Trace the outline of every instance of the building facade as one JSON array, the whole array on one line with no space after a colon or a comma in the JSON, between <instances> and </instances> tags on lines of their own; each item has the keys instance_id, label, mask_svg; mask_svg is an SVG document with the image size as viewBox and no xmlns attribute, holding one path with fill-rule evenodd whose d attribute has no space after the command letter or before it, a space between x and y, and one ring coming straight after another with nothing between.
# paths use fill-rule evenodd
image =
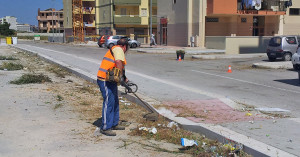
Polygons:
<instances>
[{"instance_id":1,"label":"building facade","mask_svg":"<svg viewBox=\"0 0 300 157\"><path fill-rule=\"evenodd\" d=\"M270 36L286 34L286 33L293 34L296 30L297 25L294 17L289 16L289 10L299 3L294 1L291 4L291 0L221 0L188 0L184 1L176 0L165 0L157 2L159 6L165 6L162 8L158 7L158 13L159 21L158 25L159 39L158 43L167 45L186 46L191 46L193 42L196 46L205 47L205 38L211 36ZM292 14L297 14L297 10L292 8Z\"/></svg>"},{"instance_id":2,"label":"building facade","mask_svg":"<svg viewBox=\"0 0 300 157\"><path fill-rule=\"evenodd\" d=\"M6 22L10 24L9 30L10 29L17 30L17 18L13 16L6 16L2 18L0 18L0 23L2 24Z\"/></svg>"},{"instance_id":3,"label":"building facade","mask_svg":"<svg viewBox=\"0 0 300 157\"><path fill-rule=\"evenodd\" d=\"M96 35L95 19L96 17L96 5L95 5L98 0L76 0L78 1L76 2L81 4L81 8L77 8L75 9L73 8L74 2L73 0L63 0L64 8L64 12L65 18L64 16L65 24L64 23L65 31L65 35L68 36L72 36L74 32L74 27L76 27L76 25L81 25L84 29L84 35L87 36L91 36ZM72 16L83 16L81 17L83 18L78 21L74 20L79 20ZM83 14L81 15L78 14Z\"/></svg>"},{"instance_id":4,"label":"building facade","mask_svg":"<svg viewBox=\"0 0 300 157\"><path fill-rule=\"evenodd\" d=\"M28 24L17 24L17 31L20 32L33 32L32 26Z\"/></svg>"},{"instance_id":5,"label":"building facade","mask_svg":"<svg viewBox=\"0 0 300 157\"><path fill-rule=\"evenodd\" d=\"M97 33L101 35L125 35L138 40L143 43L149 42L150 30L149 31L150 23L150 0L96 0L96 25ZM157 25L157 0L152 0L152 27L153 33L156 33Z\"/></svg>"},{"instance_id":6,"label":"building facade","mask_svg":"<svg viewBox=\"0 0 300 157\"><path fill-rule=\"evenodd\" d=\"M64 18L63 9L59 10L55 10L54 8L49 8L51 9L47 9L43 11L42 12L39 8L38 10L38 14L37 18L38 22L39 31L44 33L55 32L59 33L64 32Z\"/></svg>"}]
</instances>

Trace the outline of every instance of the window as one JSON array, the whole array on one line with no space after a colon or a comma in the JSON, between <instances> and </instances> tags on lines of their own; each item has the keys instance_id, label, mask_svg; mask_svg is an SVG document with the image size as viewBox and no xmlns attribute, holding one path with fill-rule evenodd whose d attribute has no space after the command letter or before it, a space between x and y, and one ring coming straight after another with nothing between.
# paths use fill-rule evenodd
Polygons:
<instances>
[{"instance_id":1,"label":"window","mask_svg":"<svg viewBox=\"0 0 300 157\"><path fill-rule=\"evenodd\" d=\"M113 39L119 39L119 36L113 36L112 40Z\"/></svg>"},{"instance_id":2,"label":"window","mask_svg":"<svg viewBox=\"0 0 300 157\"><path fill-rule=\"evenodd\" d=\"M219 22L219 18L208 18L207 17L206 22Z\"/></svg>"},{"instance_id":3,"label":"window","mask_svg":"<svg viewBox=\"0 0 300 157\"><path fill-rule=\"evenodd\" d=\"M121 8L121 15L126 15L126 8Z\"/></svg>"},{"instance_id":4,"label":"window","mask_svg":"<svg viewBox=\"0 0 300 157\"><path fill-rule=\"evenodd\" d=\"M60 14L60 18L63 18L63 14Z\"/></svg>"},{"instance_id":5,"label":"window","mask_svg":"<svg viewBox=\"0 0 300 157\"><path fill-rule=\"evenodd\" d=\"M296 39L295 37L286 37L286 41L290 44L297 44Z\"/></svg>"},{"instance_id":6,"label":"window","mask_svg":"<svg viewBox=\"0 0 300 157\"><path fill-rule=\"evenodd\" d=\"M276 47L281 45L281 38L279 37L273 37L275 38L271 38L271 40L269 42L269 46Z\"/></svg>"},{"instance_id":7,"label":"window","mask_svg":"<svg viewBox=\"0 0 300 157\"><path fill-rule=\"evenodd\" d=\"M173 0L173 4L176 4L176 0Z\"/></svg>"},{"instance_id":8,"label":"window","mask_svg":"<svg viewBox=\"0 0 300 157\"><path fill-rule=\"evenodd\" d=\"M248 22L247 21L247 18L241 18L241 22L244 23Z\"/></svg>"},{"instance_id":9,"label":"window","mask_svg":"<svg viewBox=\"0 0 300 157\"><path fill-rule=\"evenodd\" d=\"M42 13L41 16L44 16L44 13Z\"/></svg>"},{"instance_id":10,"label":"window","mask_svg":"<svg viewBox=\"0 0 300 157\"><path fill-rule=\"evenodd\" d=\"M288 14L293 15L298 15L299 17L300 13L300 9L298 8L290 8L290 13Z\"/></svg>"}]
</instances>

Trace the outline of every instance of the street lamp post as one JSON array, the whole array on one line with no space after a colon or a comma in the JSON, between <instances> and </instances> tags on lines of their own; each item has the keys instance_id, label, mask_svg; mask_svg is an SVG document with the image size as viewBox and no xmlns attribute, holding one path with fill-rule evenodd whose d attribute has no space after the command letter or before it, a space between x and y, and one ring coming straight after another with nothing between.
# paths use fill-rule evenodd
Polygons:
<instances>
[{"instance_id":1,"label":"street lamp post","mask_svg":"<svg viewBox=\"0 0 300 157\"><path fill-rule=\"evenodd\" d=\"M152 0L150 0L150 16L149 14L150 18L150 31L149 29L150 37L150 46L151 44L152 40L151 42L152 28Z\"/></svg>"}]
</instances>

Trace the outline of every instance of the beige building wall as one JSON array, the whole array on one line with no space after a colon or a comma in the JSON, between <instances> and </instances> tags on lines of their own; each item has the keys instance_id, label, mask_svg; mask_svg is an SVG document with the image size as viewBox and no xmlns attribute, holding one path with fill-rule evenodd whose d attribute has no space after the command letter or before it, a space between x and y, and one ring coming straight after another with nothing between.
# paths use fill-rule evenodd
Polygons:
<instances>
[{"instance_id":1,"label":"beige building wall","mask_svg":"<svg viewBox=\"0 0 300 157\"><path fill-rule=\"evenodd\" d=\"M293 0L293 6L287 9L286 15L284 15L280 17L280 21L282 22L282 33L279 35L300 35L300 16L294 15L290 15L290 8L299 8L300 10L300 0Z\"/></svg>"},{"instance_id":2,"label":"beige building wall","mask_svg":"<svg viewBox=\"0 0 300 157\"><path fill-rule=\"evenodd\" d=\"M206 0L187 0L181 1L177 0L175 4L173 0L164 0L162 1L158 1L158 6L165 6L163 7L158 7L158 18L167 18L168 20L167 28L168 32L167 37L167 45L184 46L191 46L190 38L193 36L198 36L199 41L197 39L195 45L204 47L205 31L205 22L204 18L206 14ZM161 33L159 22L158 24L158 31Z\"/></svg>"}]
</instances>

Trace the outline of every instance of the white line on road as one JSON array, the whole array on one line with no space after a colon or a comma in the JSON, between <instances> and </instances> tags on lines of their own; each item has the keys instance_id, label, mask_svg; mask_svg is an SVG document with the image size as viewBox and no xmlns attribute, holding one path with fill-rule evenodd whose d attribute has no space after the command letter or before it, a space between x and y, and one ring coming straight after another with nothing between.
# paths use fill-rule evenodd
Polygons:
<instances>
[{"instance_id":1,"label":"white line on road","mask_svg":"<svg viewBox=\"0 0 300 157\"><path fill-rule=\"evenodd\" d=\"M290 90L282 88L275 87L267 85L257 83L244 80L233 78L220 75L208 73L196 70L190 70L192 71L200 73L207 75L218 77L224 78L237 81L246 83L254 85L261 86L269 88L271 88L279 90L286 91L294 93L300 94L300 92L292 90Z\"/></svg>"}]
</instances>

